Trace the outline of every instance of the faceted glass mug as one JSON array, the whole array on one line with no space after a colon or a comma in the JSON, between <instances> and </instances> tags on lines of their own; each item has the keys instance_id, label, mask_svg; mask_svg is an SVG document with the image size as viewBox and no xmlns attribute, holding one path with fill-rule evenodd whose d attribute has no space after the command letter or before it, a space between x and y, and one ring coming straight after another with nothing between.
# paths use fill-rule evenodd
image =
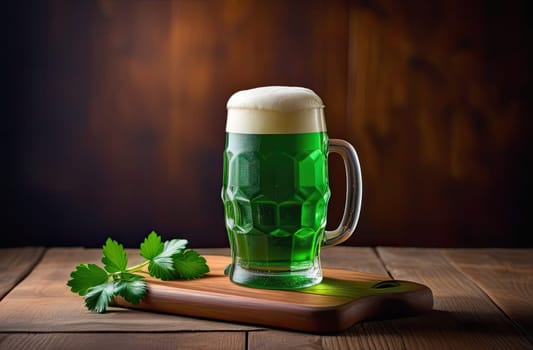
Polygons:
<instances>
[{"instance_id":1,"label":"faceted glass mug","mask_svg":"<svg viewBox=\"0 0 533 350\"><path fill-rule=\"evenodd\" d=\"M233 282L250 287L272 289L294 289L306 287L320 283L322 279L320 260L321 247L336 245L348 239L356 227L361 207L362 189L361 171L355 148L344 140L328 139L322 100L311 90L299 87L269 86L239 91L231 96L227 104L226 142L224 156L222 199L224 204L225 222L231 251L232 261L228 273ZM346 198L343 218L336 230L325 231L328 205L330 194L328 175L328 155L331 151L337 153L343 158L346 171Z\"/></svg>"}]
</instances>

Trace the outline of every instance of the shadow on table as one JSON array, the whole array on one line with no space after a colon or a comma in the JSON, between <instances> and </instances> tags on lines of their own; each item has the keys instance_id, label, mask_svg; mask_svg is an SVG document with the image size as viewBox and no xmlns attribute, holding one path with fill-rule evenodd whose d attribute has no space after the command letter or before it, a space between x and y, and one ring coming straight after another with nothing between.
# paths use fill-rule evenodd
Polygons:
<instances>
[{"instance_id":1,"label":"shadow on table","mask_svg":"<svg viewBox=\"0 0 533 350\"><path fill-rule=\"evenodd\" d=\"M433 310L426 313L408 317L396 317L393 315L385 319L373 320L356 324L344 333L358 333L364 328L364 333L370 333L387 335L396 333L417 335L428 334L443 334L444 336L449 333L458 334L462 333L472 335L480 332L484 335L491 334L495 336L501 336L516 335L523 332L512 323L507 317L500 313L494 312L482 312L478 310L466 311L451 311Z\"/></svg>"}]
</instances>

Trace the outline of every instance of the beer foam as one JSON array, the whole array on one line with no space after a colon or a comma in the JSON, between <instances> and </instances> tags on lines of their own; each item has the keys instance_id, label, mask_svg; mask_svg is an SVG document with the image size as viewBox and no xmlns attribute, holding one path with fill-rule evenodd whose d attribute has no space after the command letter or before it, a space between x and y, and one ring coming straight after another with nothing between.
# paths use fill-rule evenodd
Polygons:
<instances>
[{"instance_id":1,"label":"beer foam","mask_svg":"<svg viewBox=\"0 0 533 350\"><path fill-rule=\"evenodd\" d=\"M236 92L230 98L227 103L228 117L226 127L226 132L254 134L283 134L327 131L323 112L324 106L321 98L314 92L308 88L287 86L266 86Z\"/></svg>"},{"instance_id":2,"label":"beer foam","mask_svg":"<svg viewBox=\"0 0 533 350\"><path fill-rule=\"evenodd\" d=\"M284 86L266 86L252 89L239 91L231 96L227 103L227 108L260 109L281 112L291 112L305 109L322 108L324 107L322 100L317 94L308 88Z\"/></svg>"}]
</instances>

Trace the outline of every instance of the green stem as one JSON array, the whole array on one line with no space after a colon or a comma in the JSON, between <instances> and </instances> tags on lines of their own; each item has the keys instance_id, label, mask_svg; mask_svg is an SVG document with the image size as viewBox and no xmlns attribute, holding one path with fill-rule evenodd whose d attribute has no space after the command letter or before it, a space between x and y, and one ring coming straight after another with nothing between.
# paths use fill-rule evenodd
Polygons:
<instances>
[{"instance_id":1,"label":"green stem","mask_svg":"<svg viewBox=\"0 0 533 350\"><path fill-rule=\"evenodd\" d=\"M126 272L132 273L135 272L142 270L145 266L149 264L149 260L147 260L139 264L133 266L126 269Z\"/></svg>"},{"instance_id":2,"label":"green stem","mask_svg":"<svg viewBox=\"0 0 533 350\"><path fill-rule=\"evenodd\" d=\"M138 271L138 273L144 274L150 276L150 273L145 271Z\"/></svg>"}]
</instances>

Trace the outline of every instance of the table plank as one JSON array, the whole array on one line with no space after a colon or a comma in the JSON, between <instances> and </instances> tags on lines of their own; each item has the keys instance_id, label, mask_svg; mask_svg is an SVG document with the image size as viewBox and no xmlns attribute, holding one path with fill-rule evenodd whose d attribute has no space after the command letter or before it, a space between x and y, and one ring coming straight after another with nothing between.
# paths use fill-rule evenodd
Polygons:
<instances>
[{"instance_id":1,"label":"table plank","mask_svg":"<svg viewBox=\"0 0 533 350\"><path fill-rule=\"evenodd\" d=\"M389 320L383 320L381 321L370 321L361 323L353 327L349 331L336 335L325 335L321 336L317 335L291 332L270 330L266 331L250 331L248 337L249 350L292 349L348 349L353 350L392 349L396 350L405 349L401 334L396 331Z\"/></svg>"},{"instance_id":2,"label":"table plank","mask_svg":"<svg viewBox=\"0 0 533 350\"><path fill-rule=\"evenodd\" d=\"M246 332L200 332L198 333L53 333L49 334L35 333L0 333L0 349L16 350L21 349L61 349L92 350L96 348L107 349L126 349L130 350L145 349L198 349L229 350L246 348Z\"/></svg>"},{"instance_id":3,"label":"table plank","mask_svg":"<svg viewBox=\"0 0 533 350\"><path fill-rule=\"evenodd\" d=\"M232 348L268 349L273 348L344 349L448 349L452 348L491 349L509 348L518 349L532 349L533 345L511 320L517 321L526 333L530 331L531 261L529 251L496 249L463 250L449 249L400 248L377 248L335 247L322 250L322 262L324 267L391 275L395 278L420 282L432 288L435 301L435 311L414 317L363 322L340 334L326 336L264 329L236 324L113 308L109 313L102 315L89 312L84 308L81 297L73 294L66 285L69 273L81 262L99 262L102 253L98 249L64 248L49 248L31 273L0 301L0 348L12 349L27 348L93 348L99 344L107 344L111 347L145 348L147 344L157 348ZM229 249L201 249L202 254L228 255ZM129 250L132 265L141 259L135 257L136 250ZM508 297L509 292L519 297ZM502 279L495 283L489 284L495 279Z\"/></svg>"},{"instance_id":4,"label":"table plank","mask_svg":"<svg viewBox=\"0 0 533 350\"><path fill-rule=\"evenodd\" d=\"M90 312L85 308L82 297L72 293L66 283L72 270L80 263L99 263L101 256L101 250L97 249L69 248L52 248L47 250L41 261L28 276L0 302L0 332L55 332L59 329L63 332L92 332L103 331L107 332L150 331L156 332L179 331L239 331L261 329L260 327L247 326L229 323L203 320L200 319L117 308L110 308L108 313L102 314ZM128 251L131 263L135 264L141 260L136 250Z\"/></svg>"},{"instance_id":5,"label":"table plank","mask_svg":"<svg viewBox=\"0 0 533 350\"><path fill-rule=\"evenodd\" d=\"M394 328L402 334L402 338L406 348L411 349L448 349L452 348L485 349L500 349L504 348L521 349L531 349L532 345L513 324L492 302L478 287L472 280L450 264L442 249L399 248L378 248L377 250L390 273L397 279L406 279L425 284L433 290L434 296L434 311L417 317L396 320L393 324Z\"/></svg>"},{"instance_id":6,"label":"table plank","mask_svg":"<svg viewBox=\"0 0 533 350\"><path fill-rule=\"evenodd\" d=\"M388 275L388 271L387 271L378 257L374 249L369 247L334 246L334 247L323 248L321 252L321 261L322 267L326 268L343 269L352 271L373 273L383 275Z\"/></svg>"},{"instance_id":7,"label":"table plank","mask_svg":"<svg viewBox=\"0 0 533 350\"><path fill-rule=\"evenodd\" d=\"M0 248L0 300L18 283L27 275L44 254L46 248L40 247L22 247L18 248Z\"/></svg>"},{"instance_id":8,"label":"table plank","mask_svg":"<svg viewBox=\"0 0 533 350\"><path fill-rule=\"evenodd\" d=\"M510 317L529 339L533 343L533 249L497 249L449 249L442 251L451 264L468 276Z\"/></svg>"}]
</instances>

